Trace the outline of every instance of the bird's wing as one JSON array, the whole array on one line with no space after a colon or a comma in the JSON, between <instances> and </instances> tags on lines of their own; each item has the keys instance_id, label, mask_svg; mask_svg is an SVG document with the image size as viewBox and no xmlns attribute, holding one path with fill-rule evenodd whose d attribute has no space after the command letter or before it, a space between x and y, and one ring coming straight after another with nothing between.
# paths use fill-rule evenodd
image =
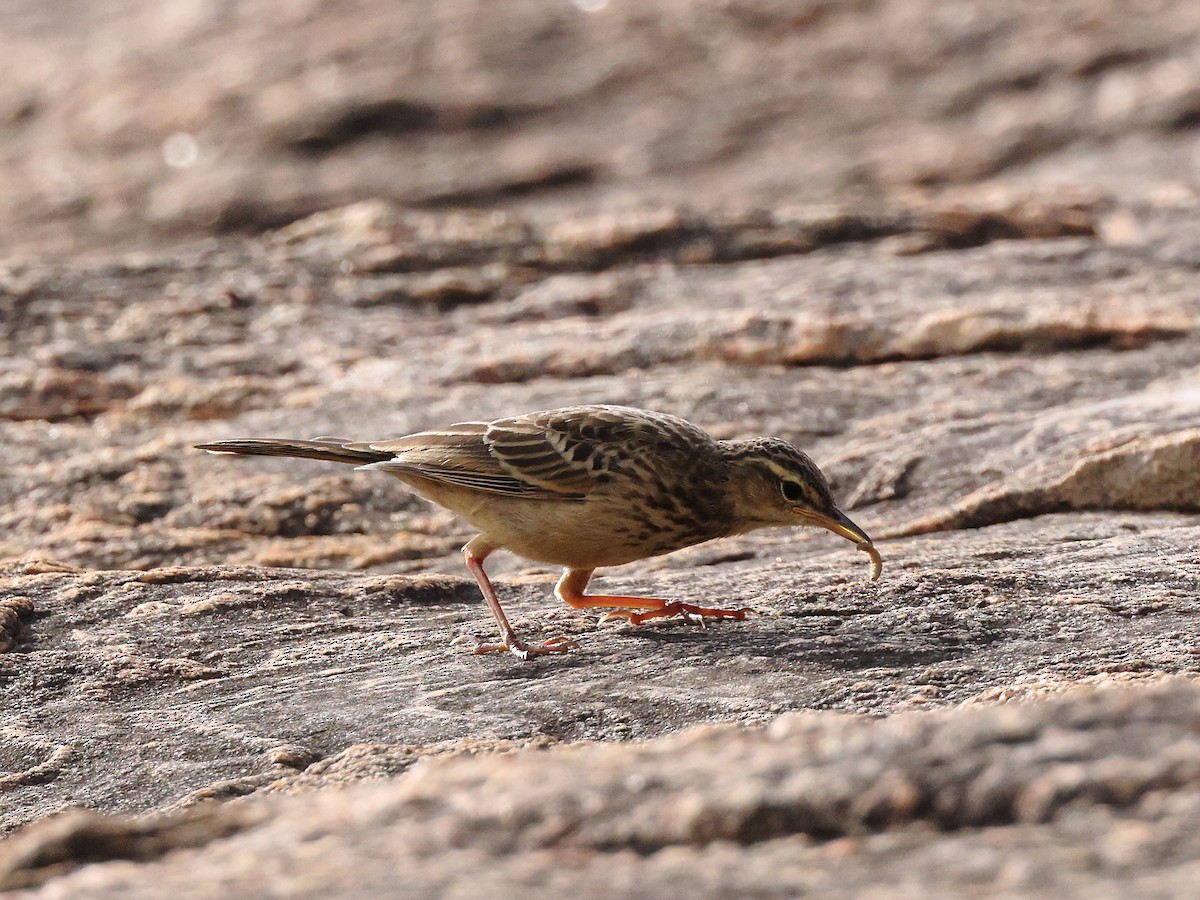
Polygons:
<instances>
[{"instance_id":1,"label":"bird's wing","mask_svg":"<svg viewBox=\"0 0 1200 900\"><path fill-rule=\"evenodd\" d=\"M491 493L535 499L582 500L596 483L587 468L565 456L556 448L562 443L554 431L538 424L535 417L519 417L490 423L468 422L387 441L352 445L348 448L394 453L394 458L373 464L378 468L398 474L408 474Z\"/></svg>"},{"instance_id":2,"label":"bird's wing","mask_svg":"<svg viewBox=\"0 0 1200 900\"><path fill-rule=\"evenodd\" d=\"M535 499L582 500L598 485L612 477L637 475L663 465L674 468L691 465L697 447L712 439L693 425L676 417L626 407L595 405L550 410L489 422L466 422L389 441L347 445L347 449L394 453L396 457L373 465L396 474L409 474L489 492Z\"/></svg>"},{"instance_id":3,"label":"bird's wing","mask_svg":"<svg viewBox=\"0 0 1200 900\"><path fill-rule=\"evenodd\" d=\"M694 426L676 417L627 407L594 405L552 410L491 422L483 440L504 471L550 492L587 495L595 486L615 477L643 478L660 464L687 466L697 446L712 439Z\"/></svg>"},{"instance_id":4,"label":"bird's wing","mask_svg":"<svg viewBox=\"0 0 1200 900\"><path fill-rule=\"evenodd\" d=\"M587 495L596 484L600 471L592 465L595 445L580 432L584 421L580 416L556 416L552 413L539 413L494 421L483 437L490 453L504 471L551 493Z\"/></svg>"}]
</instances>

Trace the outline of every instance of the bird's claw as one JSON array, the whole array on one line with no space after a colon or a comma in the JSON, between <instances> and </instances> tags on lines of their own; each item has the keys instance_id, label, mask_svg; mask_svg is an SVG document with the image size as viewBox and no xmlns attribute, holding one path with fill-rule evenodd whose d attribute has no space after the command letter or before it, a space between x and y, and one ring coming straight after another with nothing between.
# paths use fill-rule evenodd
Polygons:
<instances>
[{"instance_id":1,"label":"bird's claw","mask_svg":"<svg viewBox=\"0 0 1200 900\"><path fill-rule=\"evenodd\" d=\"M749 607L730 609L708 608L681 602L671 602L661 608L638 612L623 609L613 610L600 618L601 624L618 619L624 619L635 625L640 625L649 620L660 618L679 618L685 622L706 627L706 619L728 619L743 620L747 614L755 611Z\"/></svg>"},{"instance_id":2,"label":"bird's claw","mask_svg":"<svg viewBox=\"0 0 1200 900\"><path fill-rule=\"evenodd\" d=\"M535 657L568 652L573 649L580 649L581 645L577 641L563 636L555 637L543 642L527 643L515 638L503 643L489 643L478 637L464 634L457 637L451 641L451 645L470 645L475 656L496 652L508 652L523 661Z\"/></svg>"}]
</instances>

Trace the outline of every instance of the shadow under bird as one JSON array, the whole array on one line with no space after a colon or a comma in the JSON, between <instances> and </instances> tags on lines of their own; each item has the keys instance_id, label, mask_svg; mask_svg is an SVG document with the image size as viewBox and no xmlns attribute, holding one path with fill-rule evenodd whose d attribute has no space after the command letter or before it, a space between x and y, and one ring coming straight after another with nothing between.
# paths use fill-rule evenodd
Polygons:
<instances>
[{"instance_id":1,"label":"shadow under bird","mask_svg":"<svg viewBox=\"0 0 1200 900\"><path fill-rule=\"evenodd\" d=\"M396 476L424 498L460 515L480 532L463 547L465 559L500 629L500 643L488 643L472 638L475 653L509 651L521 658L565 652L579 645L565 636L534 643L520 640L509 623L483 564L492 552L502 547L530 560L565 567L553 592L573 608L606 608L635 624L662 617L743 619L748 609L721 609L656 598L585 594L594 569L629 563L714 539L777 526L819 525L851 541L872 558L872 579L878 579L883 564L869 537L835 505L826 477L807 455L781 439L717 440L682 418L625 406L591 405L544 411L486 422L468 422L382 441L360 442L324 437L311 440L235 439L197 445L198 449L219 453L309 458L350 464Z\"/></svg>"}]
</instances>

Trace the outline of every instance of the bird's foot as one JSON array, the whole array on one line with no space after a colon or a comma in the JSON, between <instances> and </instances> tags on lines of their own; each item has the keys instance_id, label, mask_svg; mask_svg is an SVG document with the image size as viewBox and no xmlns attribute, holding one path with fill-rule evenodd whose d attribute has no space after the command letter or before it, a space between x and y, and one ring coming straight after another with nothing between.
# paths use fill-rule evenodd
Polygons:
<instances>
[{"instance_id":1,"label":"bird's foot","mask_svg":"<svg viewBox=\"0 0 1200 900\"><path fill-rule=\"evenodd\" d=\"M474 654L479 655L496 652L510 652L520 660L527 660L533 657L564 653L581 646L577 641L563 636L552 638L543 642L529 643L513 638L503 643L490 643L471 635L461 635L450 642L454 645L470 645Z\"/></svg>"},{"instance_id":2,"label":"bird's foot","mask_svg":"<svg viewBox=\"0 0 1200 900\"><path fill-rule=\"evenodd\" d=\"M600 619L601 623L623 618L635 625L640 625L649 620L660 618L680 618L687 622L704 626L706 618L744 620L747 613L755 611L749 607L734 609L708 608L682 602L674 601L666 604L661 608L637 612L630 610L618 609L608 613Z\"/></svg>"}]
</instances>

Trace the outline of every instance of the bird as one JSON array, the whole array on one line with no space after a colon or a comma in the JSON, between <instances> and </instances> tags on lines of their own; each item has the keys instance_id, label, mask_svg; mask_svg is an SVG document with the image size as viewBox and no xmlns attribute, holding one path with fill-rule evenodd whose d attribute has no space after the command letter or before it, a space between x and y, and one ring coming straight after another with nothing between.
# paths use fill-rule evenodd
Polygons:
<instances>
[{"instance_id":1,"label":"bird","mask_svg":"<svg viewBox=\"0 0 1200 900\"><path fill-rule=\"evenodd\" d=\"M779 437L720 441L681 417L627 406L579 405L484 421L469 421L386 440L364 442L331 437L303 440L260 438L222 440L195 445L197 449L223 454L295 457L343 463L391 474L424 498L461 516L478 532L461 549L499 630L499 642L463 636L477 654L507 651L521 659L564 653L581 646L565 636L534 643L517 637L483 565L493 552L502 548L533 561L564 568L553 594L575 609L610 609L604 620L624 618L636 626L653 619L678 617L703 624L706 619L744 619L749 608L727 609L658 598L585 593L595 570L653 557L707 541L769 527L817 525L851 541L872 558L872 580L878 579L883 563L870 537L836 506L827 478L809 456Z\"/></svg>"}]
</instances>

